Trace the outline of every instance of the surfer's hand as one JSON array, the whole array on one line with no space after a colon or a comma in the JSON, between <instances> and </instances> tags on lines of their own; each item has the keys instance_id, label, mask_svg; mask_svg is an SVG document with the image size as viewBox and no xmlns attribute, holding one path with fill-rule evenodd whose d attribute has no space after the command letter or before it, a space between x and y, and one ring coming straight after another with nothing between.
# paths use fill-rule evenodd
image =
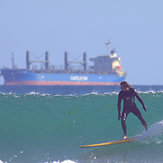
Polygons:
<instances>
[{"instance_id":1,"label":"surfer's hand","mask_svg":"<svg viewBox=\"0 0 163 163\"><path fill-rule=\"evenodd\" d=\"M144 111L146 112L147 111L146 106L143 106Z\"/></svg>"},{"instance_id":2,"label":"surfer's hand","mask_svg":"<svg viewBox=\"0 0 163 163\"><path fill-rule=\"evenodd\" d=\"M121 113L118 113L118 120L122 119L121 118Z\"/></svg>"}]
</instances>

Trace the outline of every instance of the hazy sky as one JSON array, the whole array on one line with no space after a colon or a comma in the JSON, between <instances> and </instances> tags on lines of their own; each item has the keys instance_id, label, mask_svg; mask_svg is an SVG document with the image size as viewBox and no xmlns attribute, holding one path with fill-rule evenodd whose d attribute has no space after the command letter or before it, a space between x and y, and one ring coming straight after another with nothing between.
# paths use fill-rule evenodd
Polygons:
<instances>
[{"instance_id":1,"label":"hazy sky","mask_svg":"<svg viewBox=\"0 0 163 163\"><path fill-rule=\"evenodd\" d=\"M88 58L94 57L100 54L106 54L105 40L111 40L110 49L115 48L119 57L121 57L122 65L127 73L127 80L132 84L163 84L163 12L163 0L0 0L0 67L11 67L11 54L14 53L16 65L20 68L25 68L25 56L26 50L30 51L32 56L40 57L44 58L45 51L48 50L50 55L50 65L63 65L64 61L64 52L69 51L69 60L82 60L82 56L83 52L87 52Z\"/></svg>"}]
</instances>

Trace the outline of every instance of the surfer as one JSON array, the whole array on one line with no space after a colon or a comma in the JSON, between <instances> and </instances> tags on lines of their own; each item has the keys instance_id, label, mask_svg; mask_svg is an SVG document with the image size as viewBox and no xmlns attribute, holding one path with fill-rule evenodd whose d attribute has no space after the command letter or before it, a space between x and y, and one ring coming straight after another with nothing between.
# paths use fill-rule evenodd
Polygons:
<instances>
[{"instance_id":1,"label":"surfer","mask_svg":"<svg viewBox=\"0 0 163 163\"><path fill-rule=\"evenodd\" d=\"M142 124L145 128L147 131L148 127L145 121L135 103L135 95L139 101L142 105L145 112L146 112L146 105L145 107L144 103L136 91L133 88L132 89L130 84L127 83L129 82L124 81L120 83L121 89L120 93L119 91L118 100L118 120L122 119L121 120L122 128L124 133L124 137L122 138L127 139L126 123L125 122L127 117L130 112L131 112L136 115L139 120L140 120ZM121 102L123 98L123 110L121 115Z\"/></svg>"}]
</instances>

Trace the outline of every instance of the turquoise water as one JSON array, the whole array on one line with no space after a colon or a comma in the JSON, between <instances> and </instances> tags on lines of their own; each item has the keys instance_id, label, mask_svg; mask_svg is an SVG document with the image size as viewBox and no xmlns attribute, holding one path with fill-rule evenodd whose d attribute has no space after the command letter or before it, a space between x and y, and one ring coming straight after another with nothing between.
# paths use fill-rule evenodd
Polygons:
<instances>
[{"instance_id":1,"label":"turquoise water","mask_svg":"<svg viewBox=\"0 0 163 163\"><path fill-rule=\"evenodd\" d=\"M32 88L20 88L18 89L10 87L5 88L1 86L0 101L0 159L2 162L23 163L43 163L66 162L92 163L133 162L163 162L163 110L162 106L163 100L163 87L136 87L147 108L146 114L141 106L136 99L137 104L142 113L145 120L150 128L149 131L145 132L143 127L137 118L130 113L127 120L127 126L128 136L140 135L137 141L130 143L109 146L94 148L79 148L79 145L99 143L104 142L121 139L123 136L120 121L117 120L117 99L119 87L114 87L109 92L109 88L87 89L83 87L75 89L75 87L62 89L59 95L59 89L56 91L48 88L35 88L34 92ZM66 95L65 90L69 90Z\"/></svg>"}]
</instances>

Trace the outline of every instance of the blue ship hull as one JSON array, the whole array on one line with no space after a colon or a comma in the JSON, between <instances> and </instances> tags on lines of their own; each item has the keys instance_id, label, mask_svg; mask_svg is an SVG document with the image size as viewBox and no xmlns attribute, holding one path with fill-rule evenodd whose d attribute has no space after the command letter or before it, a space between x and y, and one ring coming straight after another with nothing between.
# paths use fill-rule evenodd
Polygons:
<instances>
[{"instance_id":1,"label":"blue ship hull","mask_svg":"<svg viewBox=\"0 0 163 163\"><path fill-rule=\"evenodd\" d=\"M1 72L4 78L4 84L7 85L45 85L49 86L58 85L117 85L126 78L124 76L121 77L115 74L103 74L83 73L47 73L33 72L28 70L6 69L2 69Z\"/></svg>"}]
</instances>

